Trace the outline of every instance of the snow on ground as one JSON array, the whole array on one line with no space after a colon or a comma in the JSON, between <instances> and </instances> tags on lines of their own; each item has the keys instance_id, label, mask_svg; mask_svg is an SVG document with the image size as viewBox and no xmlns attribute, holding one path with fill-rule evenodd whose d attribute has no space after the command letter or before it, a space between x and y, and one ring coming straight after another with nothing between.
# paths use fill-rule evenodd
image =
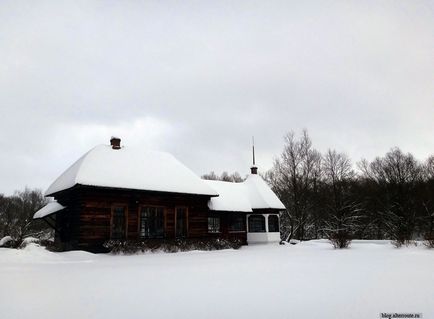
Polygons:
<instances>
[{"instance_id":1,"label":"snow on ground","mask_svg":"<svg viewBox=\"0 0 434 319\"><path fill-rule=\"evenodd\" d=\"M326 241L312 241L294 245L260 245L244 247L239 250L226 250L209 252L163 253L151 253L129 256L97 255L79 251L62 253L52 253L32 244L22 250L0 248L0 319L33 318L117 318L277 318L378 318L381 312L423 313L424 318L434 318L434 251L421 246L397 249L384 241L355 241L349 250L334 250Z\"/></svg>"}]
</instances>

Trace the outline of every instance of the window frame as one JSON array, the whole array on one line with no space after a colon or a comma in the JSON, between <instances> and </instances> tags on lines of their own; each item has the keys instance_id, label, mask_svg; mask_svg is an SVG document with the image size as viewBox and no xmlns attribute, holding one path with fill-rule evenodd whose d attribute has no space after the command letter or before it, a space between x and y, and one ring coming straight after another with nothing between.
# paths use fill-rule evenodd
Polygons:
<instances>
[{"instance_id":1,"label":"window frame","mask_svg":"<svg viewBox=\"0 0 434 319\"><path fill-rule=\"evenodd\" d=\"M166 207L161 205L156 205L142 204L138 206L137 221L138 219L137 226L137 235L138 239L142 240L151 239L161 239L166 238L166 231L167 227L166 223L167 223ZM163 212L163 236L161 237L142 237L141 234L142 223L141 214L143 208L161 208Z\"/></svg>"},{"instance_id":2,"label":"window frame","mask_svg":"<svg viewBox=\"0 0 434 319\"><path fill-rule=\"evenodd\" d=\"M219 216L208 216L207 221L207 226L208 234L218 234L222 233L221 217ZM217 231L213 230L210 229L210 220L213 220L211 219L218 220L218 229Z\"/></svg>"},{"instance_id":3,"label":"window frame","mask_svg":"<svg viewBox=\"0 0 434 319\"><path fill-rule=\"evenodd\" d=\"M261 214L252 214L248 216L247 225L248 223L248 232L251 233L267 233L267 228L266 223L267 221L265 216ZM250 225L250 220L253 216L253 218L261 217L261 218L263 221L263 230L257 231L259 230L252 230L251 223ZM262 230L262 227L261 228Z\"/></svg>"},{"instance_id":4,"label":"window frame","mask_svg":"<svg viewBox=\"0 0 434 319\"><path fill-rule=\"evenodd\" d=\"M174 234L175 238L188 238L189 234L189 211L188 206L175 206L174 221ZM179 237L177 236L178 222L178 209L185 209L185 225L186 227L185 232L185 237Z\"/></svg>"},{"instance_id":5,"label":"window frame","mask_svg":"<svg viewBox=\"0 0 434 319\"><path fill-rule=\"evenodd\" d=\"M267 219L268 225L268 232L273 233L280 233L280 224L279 215L275 214L269 214ZM274 216L277 220L277 230L271 231L270 228L270 217L274 218Z\"/></svg>"},{"instance_id":6,"label":"window frame","mask_svg":"<svg viewBox=\"0 0 434 319\"><path fill-rule=\"evenodd\" d=\"M128 238L128 205L125 203L112 203L111 206L110 226L110 240L124 240ZM124 210L124 224L125 222L124 229L124 238L113 238L113 226L114 212L116 208L123 208Z\"/></svg>"},{"instance_id":7,"label":"window frame","mask_svg":"<svg viewBox=\"0 0 434 319\"><path fill-rule=\"evenodd\" d=\"M228 231L230 233L244 233L247 231L246 226L246 215L238 214L233 214L229 216ZM233 220L237 218L240 218L241 220L242 229L240 230L231 229L231 228L233 224Z\"/></svg>"}]
</instances>

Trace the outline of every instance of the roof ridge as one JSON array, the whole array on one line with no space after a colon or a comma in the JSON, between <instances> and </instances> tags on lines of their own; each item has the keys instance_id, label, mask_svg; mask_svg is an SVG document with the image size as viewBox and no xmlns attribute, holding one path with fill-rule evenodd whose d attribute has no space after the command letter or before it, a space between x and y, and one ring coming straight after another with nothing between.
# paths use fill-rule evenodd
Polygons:
<instances>
[{"instance_id":1,"label":"roof ridge","mask_svg":"<svg viewBox=\"0 0 434 319\"><path fill-rule=\"evenodd\" d=\"M99 145L95 146L88 151L84 154L78 159L74 162L60 175L52 182L45 192L45 196L48 196L57 192L58 190L55 189L50 191L50 189L54 187L66 174L70 172L73 167L75 170L75 172L73 180L73 185L77 184L77 177L84 161L84 160L89 154L92 151L96 148L102 146L107 146L103 144Z\"/></svg>"}]
</instances>

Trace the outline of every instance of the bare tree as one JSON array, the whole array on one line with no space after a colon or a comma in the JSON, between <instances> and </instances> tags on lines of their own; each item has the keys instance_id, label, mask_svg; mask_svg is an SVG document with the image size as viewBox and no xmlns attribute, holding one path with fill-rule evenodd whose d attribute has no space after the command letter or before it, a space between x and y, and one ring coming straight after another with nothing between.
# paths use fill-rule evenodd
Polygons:
<instances>
[{"instance_id":1,"label":"bare tree","mask_svg":"<svg viewBox=\"0 0 434 319\"><path fill-rule=\"evenodd\" d=\"M282 215L281 222L282 230L287 240L294 238L303 240L312 236L309 232L313 232L319 227L315 227L315 220L313 212L315 211L313 196L319 180L321 167L321 156L319 152L313 148L311 140L306 130L304 130L301 138L297 140L293 132L288 133L284 138L285 142L284 149L279 159L275 160L273 168L267 175L267 178L287 209L286 213Z\"/></svg>"},{"instance_id":2,"label":"bare tree","mask_svg":"<svg viewBox=\"0 0 434 319\"><path fill-rule=\"evenodd\" d=\"M338 153L334 150L328 150L323 159L323 166L324 182L327 188L329 194L326 204L327 214L325 231L327 236L336 248L344 248L348 247L357 228L359 219L361 218L361 211L359 203L355 199L352 193L352 188L355 177L351 162L347 155L343 153Z\"/></svg>"},{"instance_id":3,"label":"bare tree","mask_svg":"<svg viewBox=\"0 0 434 319\"><path fill-rule=\"evenodd\" d=\"M425 239L428 247L434 248L434 154L428 158L423 166L423 176L424 182L419 193L421 196L420 200L421 204L422 214L421 219L422 225L421 230L424 234Z\"/></svg>"},{"instance_id":4,"label":"bare tree","mask_svg":"<svg viewBox=\"0 0 434 319\"><path fill-rule=\"evenodd\" d=\"M244 181L244 180L238 172L235 172L231 174L225 171L219 176L213 171L210 172L210 173L202 175L201 178L207 180L217 180L231 182L236 182L236 183Z\"/></svg>"},{"instance_id":5,"label":"bare tree","mask_svg":"<svg viewBox=\"0 0 434 319\"><path fill-rule=\"evenodd\" d=\"M47 200L43 196L41 190L31 190L27 188L23 191L18 191L11 197L0 196L0 236L2 237L8 235L18 242L21 242L24 237L36 235L47 229L47 226L42 223L33 221L33 214L39 209L46 204Z\"/></svg>"},{"instance_id":6,"label":"bare tree","mask_svg":"<svg viewBox=\"0 0 434 319\"><path fill-rule=\"evenodd\" d=\"M394 148L383 157L378 157L370 163L365 160L361 162L359 166L365 178L374 182L376 186L376 192L381 203L379 208L379 212L383 217L387 232L388 237L393 238L398 245L406 243L412 239L416 229L417 219L417 185L421 182L423 175L423 169L419 162L414 158L412 154L405 154L398 148Z\"/></svg>"},{"instance_id":7,"label":"bare tree","mask_svg":"<svg viewBox=\"0 0 434 319\"><path fill-rule=\"evenodd\" d=\"M235 172L230 175L232 181L238 183L244 181L245 179L244 180L238 172Z\"/></svg>"},{"instance_id":8,"label":"bare tree","mask_svg":"<svg viewBox=\"0 0 434 319\"><path fill-rule=\"evenodd\" d=\"M424 166L424 175L426 179L430 180L434 180L434 155L431 155L426 161L426 162Z\"/></svg>"},{"instance_id":9,"label":"bare tree","mask_svg":"<svg viewBox=\"0 0 434 319\"><path fill-rule=\"evenodd\" d=\"M220 179L221 181L232 182L232 179L230 175L225 171L221 174Z\"/></svg>"},{"instance_id":10,"label":"bare tree","mask_svg":"<svg viewBox=\"0 0 434 319\"><path fill-rule=\"evenodd\" d=\"M202 175L201 178L207 180L219 180L219 177L214 173L216 172L212 171L210 173Z\"/></svg>"}]
</instances>

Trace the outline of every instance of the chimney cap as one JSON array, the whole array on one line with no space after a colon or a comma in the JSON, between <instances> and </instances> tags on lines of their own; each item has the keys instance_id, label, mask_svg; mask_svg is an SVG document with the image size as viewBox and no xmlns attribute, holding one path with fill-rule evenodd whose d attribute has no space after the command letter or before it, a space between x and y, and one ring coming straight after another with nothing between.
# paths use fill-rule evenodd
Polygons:
<instances>
[{"instance_id":1,"label":"chimney cap","mask_svg":"<svg viewBox=\"0 0 434 319\"><path fill-rule=\"evenodd\" d=\"M121 148L120 143L121 143L121 139L117 137L113 136L112 136L110 140L110 143L112 147L112 149L119 149Z\"/></svg>"},{"instance_id":2,"label":"chimney cap","mask_svg":"<svg viewBox=\"0 0 434 319\"><path fill-rule=\"evenodd\" d=\"M251 170L251 174L257 174L258 167L254 166L253 166L249 169Z\"/></svg>"}]
</instances>

